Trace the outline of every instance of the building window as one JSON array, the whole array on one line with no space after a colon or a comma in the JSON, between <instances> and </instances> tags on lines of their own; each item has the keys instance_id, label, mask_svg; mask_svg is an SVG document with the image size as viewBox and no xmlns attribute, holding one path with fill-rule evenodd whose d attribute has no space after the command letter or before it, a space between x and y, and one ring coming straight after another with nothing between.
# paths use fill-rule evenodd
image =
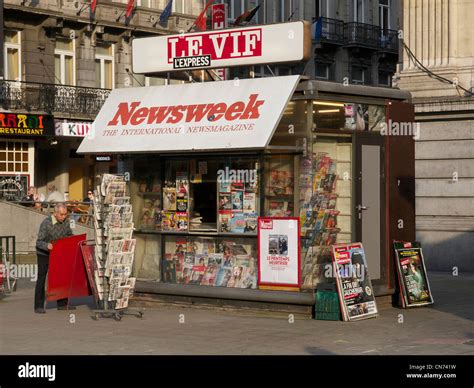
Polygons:
<instances>
[{"instance_id":1,"label":"building window","mask_svg":"<svg viewBox=\"0 0 474 388\"><path fill-rule=\"evenodd\" d=\"M315 78L327 80L329 79L329 67L331 67L327 64L321 63L316 63L315 66Z\"/></svg>"},{"instance_id":2,"label":"building window","mask_svg":"<svg viewBox=\"0 0 474 388\"><path fill-rule=\"evenodd\" d=\"M115 83L114 66L114 47L113 43L108 45L96 45L95 63L96 87L100 88L111 89L113 88Z\"/></svg>"},{"instance_id":3,"label":"building window","mask_svg":"<svg viewBox=\"0 0 474 388\"><path fill-rule=\"evenodd\" d=\"M4 58L5 79L17 81L21 81L21 31L5 31Z\"/></svg>"},{"instance_id":4,"label":"building window","mask_svg":"<svg viewBox=\"0 0 474 388\"><path fill-rule=\"evenodd\" d=\"M392 81L392 77L391 73L385 72L379 72L378 78L378 82L380 85L387 86L391 87Z\"/></svg>"},{"instance_id":5,"label":"building window","mask_svg":"<svg viewBox=\"0 0 474 388\"><path fill-rule=\"evenodd\" d=\"M379 0L379 26L380 24L382 34L385 35L386 31L390 29L390 0Z\"/></svg>"},{"instance_id":6,"label":"building window","mask_svg":"<svg viewBox=\"0 0 474 388\"><path fill-rule=\"evenodd\" d=\"M0 174L30 174L32 169L31 167L33 162L33 146L29 147L31 142L25 141L18 141L13 140L9 141L0 141Z\"/></svg>"},{"instance_id":7,"label":"building window","mask_svg":"<svg viewBox=\"0 0 474 388\"><path fill-rule=\"evenodd\" d=\"M172 13L179 13L191 15L199 15L204 8L205 4L207 0L174 0L172 6ZM165 7L167 3L167 2L161 8Z\"/></svg>"},{"instance_id":8,"label":"building window","mask_svg":"<svg viewBox=\"0 0 474 388\"><path fill-rule=\"evenodd\" d=\"M315 11L314 16L315 20L319 18L320 17L331 17L331 10L330 8L331 0L316 0L315 3Z\"/></svg>"},{"instance_id":9,"label":"building window","mask_svg":"<svg viewBox=\"0 0 474 388\"><path fill-rule=\"evenodd\" d=\"M359 66L352 66L351 71L351 83L356 84L361 84L361 85L365 84L366 80L366 75L367 69L364 68Z\"/></svg>"},{"instance_id":10,"label":"building window","mask_svg":"<svg viewBox=\"0 0 474 388\"><path fill-rule=\"evenodd\" d=\"M363 0L353 0L353 12L354 22L357 22L364 23L365 21L364 13L365 9L365 1Z\"/></svg>"},{"instance_id":11,"label":"building window","mask_svg":"<svg viewBox=\"0 0 474 388\"><path fill-rule=\"evenodd\" d=\"M60 84L67 85L75 85L75 44L74 40L68 39L56 39L55 54L55 81Z\"/></svg>"}]
</instances>

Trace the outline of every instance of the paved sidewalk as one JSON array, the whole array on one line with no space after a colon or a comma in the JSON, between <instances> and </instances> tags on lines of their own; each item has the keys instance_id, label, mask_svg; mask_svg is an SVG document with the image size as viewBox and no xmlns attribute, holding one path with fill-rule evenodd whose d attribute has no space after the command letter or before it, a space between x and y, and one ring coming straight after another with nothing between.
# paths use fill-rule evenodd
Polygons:
<instances>
[{"instance_id":1,"label":"paved sidewalk","mask_svg":"<svg viewBox=\"0 0 474 388\"><path fill-rule=\"evenodd\" d=\"M392 354L396 355L435 354L443 355L454 354L474 355L474 274L453 277L447 274L431 273L430 280L435 302L434 307L405 310L388 307L381 309L379 318L356 322L339 322L296 319L293 324L284 318L247 316L241 313L171 307L147 309L143 318L124 317L120 323L108 318L94 322L89 316L88 307L83 304L73 311L58 311L50 308L45 315L33 314L33 284L21 287L16 293L0 301L0 354L145 354L219 355L230 354L240 355L321 354ZM400 314L403 314L403 323L399 323ZM184 315L184 323L178 322Z\"/></svg>"}]
</instances>

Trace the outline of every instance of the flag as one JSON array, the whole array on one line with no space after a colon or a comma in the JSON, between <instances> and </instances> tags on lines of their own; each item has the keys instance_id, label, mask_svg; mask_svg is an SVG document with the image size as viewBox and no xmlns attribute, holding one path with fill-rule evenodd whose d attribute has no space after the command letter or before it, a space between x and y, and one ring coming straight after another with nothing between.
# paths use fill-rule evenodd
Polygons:
<instances>
[{"instance_id":1,"label":"flag","mask_svg":"<svg viewBox=\"0 0 474 388\"><path fill-rule=\"evenodd\" d=\"M208 0L208 1L202 12L200 14L196 19L194 23L194 24L199 30L204 31L206 30L206 13L208 9L212 4L215 0Z\"/></svg>"},{"instance_id":2,"label":"flag","mask_svg":"<svg viewBox=\"0 0 474 388\"><path fill-rule=\"evenodd\" d=\"M129 0L127 5L126 12L126 18L130 18L130 16L131 16L135 6L135 0Z\"/></svg>"},{"instance_id":3,"label":"flag","mask_svg":"<svg viewBox=\"0 0 474 388\"><path fill-rule=\"evenodd\" d=\"M169 1L165 8L160 16L159 20L159 24L163 26L164 27L166 27L167 23L172 11L172 6L173 0L169 0Z\"/></svg>"},{"instance_id":4,"label":"flag","mask_svg":"<svg viewBox=\"0 0 474 388\"><path fill-rule=\"evenodd\" d=\"M246 23L250 22L255 15L258 11L261 5L259 5L257 6L244 12L244 13L237 17L234 23L234 26L238 26L239 25L243 22L247 22Z\"/></svg>"},{"instance_id":5,"label":"flag","mask_svg":"<svg viewBox=\"0 0 474 388\"><path fill-rule=\"evenodd\" d=\"M91 5L91 12L94 13L96 9L97 4L97 0L92 0Z\"/></svg>"}]
</instances>

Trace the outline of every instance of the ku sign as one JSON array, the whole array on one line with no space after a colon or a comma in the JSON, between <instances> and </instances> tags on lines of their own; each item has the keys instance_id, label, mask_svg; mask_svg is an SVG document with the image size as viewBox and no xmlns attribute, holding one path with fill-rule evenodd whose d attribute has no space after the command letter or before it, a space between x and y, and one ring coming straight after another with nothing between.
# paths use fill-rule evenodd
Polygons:
<instances>
[{"instance_id":1,"label":"ku sign","mask_svg":"<svg viewBox=\"0 0 474 388\"><path fill-rule=\"evenodd\" d=\"M291 23L246 27L195 33L135 39L132 44L133 52L133 73L155 73L194 69L255 65L259 64L286 63L308 60L310 56L311 40L310 27L308 23L301 21Z\"/></svg>"}]
</instances>

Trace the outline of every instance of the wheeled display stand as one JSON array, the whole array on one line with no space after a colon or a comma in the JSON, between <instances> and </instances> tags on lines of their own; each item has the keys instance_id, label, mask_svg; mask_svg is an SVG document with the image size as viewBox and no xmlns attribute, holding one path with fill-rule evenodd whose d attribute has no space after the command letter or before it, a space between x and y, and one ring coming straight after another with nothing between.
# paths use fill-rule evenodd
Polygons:
<instances>
[{"instance_id":1,"label":"wheeled display stand","mask_svg":"<svg viewBox=\"0 0 474 388\"><path fill-rule=\"evenodd\" d=\"M107 233L111 233L106 224L112 218L108 215L114 205L105 202L106 195L115 200L113 193L109 193L109 187L106 183L106 191L104 192L103 176L100 176L100 181L94 193L93 215L94 219L95 236L95 240L84 241L81 248L89 280L94 296L97 308L91 310L90 315L92 319L97 320L100 318L112 318L119 322L124 315L132 315L142 319L143 313L141 309L128 307L128 298L132 295L135 279L126 276L126 285L130 293L126 298L126 306L117 308L117 300L110 298L114 296L111 294L110 281L111 273L106 274L106 266L112 266L108 260L109 251L107 243L108 237ZM124 238L123 241L133 242L134 241L131 237L133 229L133 223L128 222L124 229L118 212L115 219L119 218L119 228L126 230L130 229L128 239ZM133 244L133 250L125 252L113 252L117 254L130 254L133 260L129 264L130 269L133 264L134 248ZM108 178L119 179L120 175L113 175L108 174ZM131 208L128 201L125 205L130 207L128 216L131 216ZM130 197L123 196L117 199L125 200ZM125 186L124 181L118 182ZM133 285L129 281L133 280Z\"/></svg>"}]
</instances>

